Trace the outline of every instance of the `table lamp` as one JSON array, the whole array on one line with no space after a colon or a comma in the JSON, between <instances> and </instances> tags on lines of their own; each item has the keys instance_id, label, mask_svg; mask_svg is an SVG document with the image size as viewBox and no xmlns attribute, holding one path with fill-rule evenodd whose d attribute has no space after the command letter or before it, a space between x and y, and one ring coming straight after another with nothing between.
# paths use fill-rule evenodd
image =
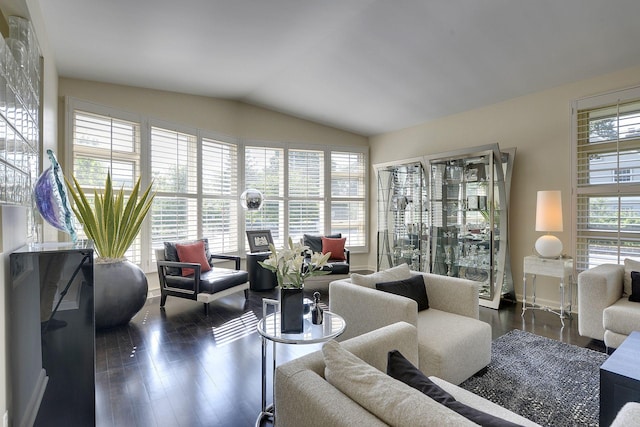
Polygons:
<instances>
[{"instance_id":1,"label":"table lamp","mask_svg":"<svg viewBox=\"0 0 640 427\"><path fill-rule=\"evenodd\" d=\"M547 258L558 258L562 253L563 246L562 242L555 236L548 233L553 232L559 232L563 231L563 224L561 195L561 191L537 191L536 221L536 231L541 231L547 233L539 238L535 244L535 248L540 257Z\"/></svg>"}]
</instances>

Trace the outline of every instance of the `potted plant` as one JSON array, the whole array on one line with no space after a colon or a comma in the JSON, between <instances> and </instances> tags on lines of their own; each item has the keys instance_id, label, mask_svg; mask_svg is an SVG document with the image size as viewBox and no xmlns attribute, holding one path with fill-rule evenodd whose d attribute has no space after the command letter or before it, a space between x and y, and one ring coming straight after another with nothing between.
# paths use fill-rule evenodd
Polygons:
<instances>
[{"instance_id":1,"label":"potted plant","mask_svg":"<svg viewBox=\"0 0 640 427\"><path fill-rule=\"evenodd\" d=\"M148 286L145 274L138 266L128 261L124 256L138 234L155 196L150 186L140 195L140 179L137 180L128 198L125 197L123 188L114 192L110 174L108 172L104 188L100 191L95 190L93 204L89 200L76 178L73 176L73 185L66 180L68 188L74 202L73 211L82 225L87 236L92 240L97 257L94 264L94 299L96 328L109 328L128 323L131 319L142 307L146 301Z\"/></svg>"},{"instance_id":2,"label":"potted plant","mask_svg":"<svg viewBox=\"0 0 640 427\"><path fill-rule=\"evenodd\" d=\"M308 277L330 273L321 269L326 265L331 253L322 254L313 251L308 258L309 247L299 243L294 244L290 237L287 246L278 252L273 244L269 245L272 254L264 261L258 262L261 266L275 273L280 290L281 333L297 333L302 332L303 318L303 294L304 280Z\"/></svg>"}]
</instances>

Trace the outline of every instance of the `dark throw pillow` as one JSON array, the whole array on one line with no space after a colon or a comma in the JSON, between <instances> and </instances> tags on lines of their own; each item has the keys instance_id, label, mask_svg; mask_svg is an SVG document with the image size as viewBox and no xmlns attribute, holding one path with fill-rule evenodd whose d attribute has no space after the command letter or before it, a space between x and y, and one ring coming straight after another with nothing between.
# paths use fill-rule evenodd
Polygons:
<instances>
[{"instance_id":1,"label":"dark throw pillow","mask_svg":"<svg viewBox=\"0 0 640 427\"><path fill-rule=\"evenodd\" d=\"M514 427L519 425L486 413L464 404L458 401L450 394L434 383L424 374L409 361L397 350L388 352L387 374L396 379L416 389L441 404L479 425L489 427Z\"/></svg>"},{"instance_id":2,"label":"dark throw pillow","mask_svg":"<svg viewBox=\"0 0 640 427\"><path fill-rule=\"evenodd\" d=\"M631 271L631 282L632 280L631 287L631 293L629 297L629 301L634 302L640 302L640 272L635 271Z\"/></svg>"},{"instance_id":3,"label":"dark throw pillow","mask_svg":"<svg viewBox=\"0 0 640 427\"><path fill-rule=\"evenodd\" d=\"M410 298L416 301L418 305L418 311L429 309L429 303L424 280L422 275L413 275L411 278L397 281L376 283L376 289Z\"/></svg>"}]
</instances>

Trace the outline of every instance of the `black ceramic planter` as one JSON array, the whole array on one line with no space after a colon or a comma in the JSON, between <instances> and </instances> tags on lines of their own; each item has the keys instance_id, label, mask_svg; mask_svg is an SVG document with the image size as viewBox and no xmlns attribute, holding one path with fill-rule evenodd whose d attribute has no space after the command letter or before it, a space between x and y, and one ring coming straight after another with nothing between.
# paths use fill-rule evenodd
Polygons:
<instances>
[{"instance_id":1,"label":"black ceramic planter","mask_svg":"<svg viewBox=\"0 0 640 427\"><path fill-rule=\"evenodd\" d=\"M292 289L280 288L280 309L281 333L301 333L303 330L303 313L304 309L303 300L303 289Z\"/></svg>"},{"instance_id":2,"label":"black ceramic planter","mask_svg":"<svg viewBox=\"0 0 640 427\"><path fill-rule=\"evenodd\" d=\"M128 261L109 263L94 262L94 291L95 313L95 329L105 329L127 324L131 319L145 304L148 290L148 284L144 272L136 265Z\"/></svg>"}]
</instances>

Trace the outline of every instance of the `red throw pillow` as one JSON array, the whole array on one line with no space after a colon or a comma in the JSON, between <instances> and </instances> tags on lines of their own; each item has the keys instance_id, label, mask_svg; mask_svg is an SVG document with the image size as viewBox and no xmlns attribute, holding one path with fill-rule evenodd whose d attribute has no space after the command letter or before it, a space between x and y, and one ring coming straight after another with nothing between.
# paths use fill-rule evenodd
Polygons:
<instances>
[{"instance_id":1,"label":"red throw pillow","mask_svg":"<svg viewBox=\"0 0 640 427\"><path fill-rule=\"evenodd\" d=\"M344 252L346 237L340 238L332 238L322 237L322 254L327 254L325 253L331 252L331 259L340 260L346 260Z\"/></svg>"},{"instance_id":2,"label":"red throw pillow","mask_svg":"<svg viewBox=\"0 0 640 427\"><path fill-rule=\"evenodd\" d=\"M204 242L200 240L193 243L183 244L175 244L179 262L197 263L201 265L201 272L205 272L211 270L211 268L206 258ZM188 276L194 274L194 269L190 268L182 268L182 276Z\"/></svg>"}]
</instances>

